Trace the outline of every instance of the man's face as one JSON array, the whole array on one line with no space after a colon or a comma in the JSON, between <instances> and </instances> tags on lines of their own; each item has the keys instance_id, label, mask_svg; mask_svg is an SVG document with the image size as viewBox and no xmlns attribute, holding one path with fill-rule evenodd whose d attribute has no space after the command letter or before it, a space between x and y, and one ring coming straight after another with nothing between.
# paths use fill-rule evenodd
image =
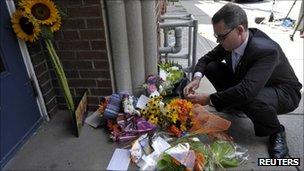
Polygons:
<instances>
[{"instance_id":1,"label":"man's face","mask_svg":"<svg viewBox=\"0 0 304 171\"><path fill-rule=\"evenodd\" d=\"M235 49L240 46L241 42L241 36L238 31L238 27L234 28L227 28L224 23L222 19L221 21L215 24L213 24L214 34L214 35L217 39L217 42L221 44L225 50L230 51L231 51L234 49Z\"/></svg>"}]
</instances>

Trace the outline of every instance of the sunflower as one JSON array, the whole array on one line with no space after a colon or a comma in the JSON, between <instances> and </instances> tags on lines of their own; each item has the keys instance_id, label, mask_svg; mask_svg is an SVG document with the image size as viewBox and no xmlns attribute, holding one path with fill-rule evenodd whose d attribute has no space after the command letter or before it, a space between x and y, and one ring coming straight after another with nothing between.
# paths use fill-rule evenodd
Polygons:
<instances>
[{"instance_id":1,"label":"sunflower","mask_svg":"<svg viewBox=\"0 0 304 171\"><path fill-rule=\"evenodd\" d=\"M32 15L35 20L40 24L46 24L50 25L57 21L57 20L59 17L59 12L54 3L50 0L29 0L27 1L22 3L22 2L20 3L24 9L27 15Z\"/></svg>"},{"instance_id":2,"label":"sunflower","mask_svg":"<svg viewBox=\"0 0 304 171\"><path fill-rule=\"evenodd\" d=\"M16 11L13 15L12 20L11 18L12 26L18 38L23 39L21 40L33 42L38 39L38 37L40 33L40 28L38 24L34 22L33 22L28 18L25 16L24 12L20 10L16 10Z\"/></svg>"},{"instance_id":3,"label":"sunflower","mask_svg":"<svg viewBox=\"0 0 304 171\"><path fill-rule=\"evenodd\" d=\"M58 31L60 29L61 25L61 18L58 16L57 20L52 24L50 25L51 27L50 28L52 32Z\"/></svg>"}]
</instances>

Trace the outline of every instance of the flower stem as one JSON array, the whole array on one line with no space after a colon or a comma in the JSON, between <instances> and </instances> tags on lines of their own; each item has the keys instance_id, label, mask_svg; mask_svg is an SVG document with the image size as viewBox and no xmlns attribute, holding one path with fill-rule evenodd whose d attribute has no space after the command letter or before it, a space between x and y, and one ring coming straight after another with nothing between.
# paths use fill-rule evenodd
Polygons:
<instances>
[{"instance_id":1,"label":"flower stem","mask_svg":"<svg viewBox=\"0 0 304 171\"><path fill-rule=\"evenodd\" d=\"M72 96L70 90L65 73L64 72L63 68L58 56L50 39L44 39L48 52L56 74L60 85L63 90L65 100L67 104L68 109L73 113L75 109L75 108Z\"/></svg>"}]
</instances>

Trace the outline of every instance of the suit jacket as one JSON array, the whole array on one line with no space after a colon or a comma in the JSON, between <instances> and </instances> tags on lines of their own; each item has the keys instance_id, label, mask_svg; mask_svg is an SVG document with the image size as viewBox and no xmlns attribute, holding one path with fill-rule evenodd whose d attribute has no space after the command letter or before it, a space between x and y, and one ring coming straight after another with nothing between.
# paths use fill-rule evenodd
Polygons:
<instances>
[{"instance_id":1,"label":"suit jacket","mask_svg":"<svg viewBox=\"0 0 304 171\"><path fill-rule=\"evenodd\" d=\"M293 70L280 46L263 32L257 29L249 29L249 35L248 42L243 55L235 69L235 76L238 84L224 91L214 93L210 95L210 99L217 110L220 111L225 108L243 104L250 102L259 92L264 87L272 87L276 89L279 97L279 103L290 103L289 110L294 110L298 105L301 97L300 90L302 86L299 82ZM227 51L219 44L211 51L199 59L199 60L195 68L195 72L199 71L204 75L205 69L209 62L214 61L220 62L225 60L228 66L232 69L231 64L231 52Z\"/></svg>"}]
</instances>

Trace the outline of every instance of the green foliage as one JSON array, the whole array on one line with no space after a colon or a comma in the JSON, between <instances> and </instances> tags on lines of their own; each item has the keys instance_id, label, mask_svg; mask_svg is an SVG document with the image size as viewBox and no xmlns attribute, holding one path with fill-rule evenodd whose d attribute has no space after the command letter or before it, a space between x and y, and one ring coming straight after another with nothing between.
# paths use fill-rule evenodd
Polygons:
<instances>
[{"instance_id":1,"label":"green foliage","mask_svg":"<svg viewBox=\"0 0 304 171\"><path fill-rule=\"evenodd\" d=\"M49 26L43 25L41 27L41 35L44 39L48 39L53 40L54 36Z\"/></svg>"},{"instance_id":2,"label":"green foliage","mask_svg":"<svg viewBox=\"0 0 304 171\"><path fill-rule=\"evenodd\" d=\"M178 165L178 164L173 162L172 158L169 154L163 153L162 157L161 155L161 160L158 161L157 166L158 167L156 167L158 171L184 171L186 169L185 166L181 165L182 164Z\"/></svg>"},{"instance_id":3,"label":"green foliage","mask_svg":"<svg viewBox=\"0 0 304 171\"><path fill-rule=\"evenodd\" d=\"M213 152L215 160L218 165L222 167L235 167L239 165L241 163L235 157L235 149L232 143L228 141L217 140L211 144L211 151Z\"/></svg>"}]
</instances>

